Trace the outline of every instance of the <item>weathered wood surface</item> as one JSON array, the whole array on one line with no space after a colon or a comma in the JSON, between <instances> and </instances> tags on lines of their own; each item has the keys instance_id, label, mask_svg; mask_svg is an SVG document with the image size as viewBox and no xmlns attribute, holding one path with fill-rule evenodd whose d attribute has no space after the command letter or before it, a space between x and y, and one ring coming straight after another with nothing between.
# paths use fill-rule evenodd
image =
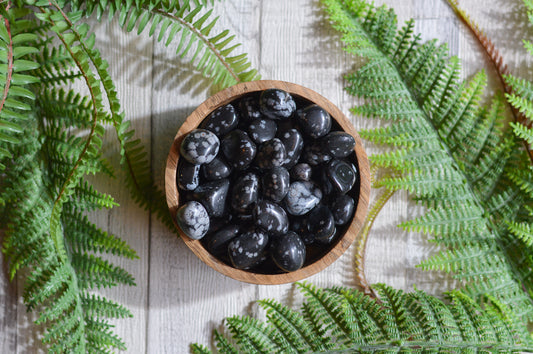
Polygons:
<instances>
[{"instance_id":1,"label":"weathered wood surface","mask_svg":"<svg viewBox=\"0 0 533 354\"><path fill-rule=\"evenodd\" d=\"M212 328L218 328L225 317L235 314L263 315L254 303L257 299L271 297L296 306L302 301L292 284L265 286L242 283L221 275L203 263L171 232L158 221L135 205L122 184L119 172L118 179L110 184L95 181L101 190L111 193L121 205L109 212L92 215L100 226L126 239L138 252L141 260L117 262L134 274L138 285L133 288L119 287L103 293L130 307L135 318L116 322L117 333L125 339L130 353L187 353L191 342L210 343ZM221 15L219 28L228 28L234 33L264 78L294 82L316 91L334 103L350 118L356 129L370 127L377 123L352 116L348 109L356 103L343 89L342 74L349 72L357 61L342 51L337 35L324 20L318 0L227 0L216 4L215 12ZM174 137L184 119L209 95L205 79L190 73L190 67L174 57L173 51L147 37L123 33L115 23L95 25L98 46L109 63L126 114L133 122L139 136L148 148L152 163L152 171L159 186L164 187L164 171L168 152ZM383 282L399 288L412 289L413 285L437 294L454 285L446 275L420 271L414 266L437 249L419 234L403 232L394 225L420 212L408 199L407 193L397 193L382 212L373 229L366 254L366 272L370 283ZM457 18L444 0L376 0L394 7L401 23L408 18L416 18L416 28L424 40L434 38L449 44L450 52L462 59L465 79L481 68L488 72L492 89L501 90L493 69L469 31ZM531 79L533 75L520 39L532 37L521 0L459 0L461 5L495 42L513 72ZM41 351L37 332L20 299L22 292L20 282L9 282L4 263L0 277L0 353L31 353ZM307 280L321 286L341 285L354 286L353 247L331 266ZM107 137L106 153L114 163L118 163L114 132ZM376 152L376 147L366 144L367 153Z\"/></svg>"}]
</instances>

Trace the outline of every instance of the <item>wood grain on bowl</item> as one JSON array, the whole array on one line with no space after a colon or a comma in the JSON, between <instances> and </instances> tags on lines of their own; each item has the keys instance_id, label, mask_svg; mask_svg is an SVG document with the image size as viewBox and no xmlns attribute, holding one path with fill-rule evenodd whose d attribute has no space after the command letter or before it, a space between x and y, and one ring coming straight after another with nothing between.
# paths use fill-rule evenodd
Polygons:
<instances>
[{"instance_id":1,"label":"wood grain on bowl","mask_svg":"<svg viewBox=\"0 0 533 354\"><path fill-rule=\"evenodd\" d=\"M257 284L279 284L297 281L315 274L328 266L341 256L350 246L354 241L362 227L367 213L370 191L370 177L368 159L359 136L350 122L345 116L333 103L314 91L296 84L281 81L269 80L263 80L237 84L222 91L212 96L202 103L186 120L178 131L170 150L167 161L165 176L166 198L172 218L176 224L176 212L179 206L179 193L176 181L176 175L181 141L185 135L198 126L204 118L217 108L227 104L243 96L255 92L259 92L271 88L277 88L288 92L294 96L299 96L324 108L339 125L343 130L353 136L356 142L354 150L356 156L360 190L353 219L346 232L326 254L314 262L294 272L275 274L261 274L235 268L221 261L209 253L199 240L194 240L186 236L177 226L181 236L188 247L205 263L217 271L236 280Z\"/></svg>"}]
</instances>

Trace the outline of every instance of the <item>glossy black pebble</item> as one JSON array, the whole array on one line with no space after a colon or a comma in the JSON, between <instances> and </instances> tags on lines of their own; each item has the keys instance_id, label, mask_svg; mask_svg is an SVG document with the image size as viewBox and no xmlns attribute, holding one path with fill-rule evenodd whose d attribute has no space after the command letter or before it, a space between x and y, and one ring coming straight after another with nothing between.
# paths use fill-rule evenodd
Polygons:
<instances>
[{"instance_id":1,"label":"glossy black pebble","mask_svg":"<svg viewBox=\"0 0 533 354\"><path fill-rule=\"evenodd\" d=\"M312 174L312 168L309 164L305 163L297 163L290 171L290 177L294 180L307 181L311 180Z\"/></svg>"},{"instance_id":2,"label":"glossy black pebble","mask_svg":"<svg viewBox=\"0 0 533 354\"><path fill-rule=\"evenodd\" d=\"M198 201L204 206L211 217L219 217L223 216L226 210L225 205L230 183L228 179L221 179L223 180L212 181L201 185L193 191L193 198Z\"/></svg>"},{"instance_id":3,"label":"glossy black pebble","mask_svg":"<svg viewBox=\"0 0 533 354\"><path fill-rule=\"evenodd\" d=\"M304 145L303 136L295 129L290 129L285 131L278 135L278 137L281 141L285 147L286 153L286 159L283 165L289 169L296 164L302 152Z\"/></svg>"},{"instance_id":4,"label":"glossy black pebble","mask_svg":"<svg viewBox=\"0 0 533 354\"><path fill-rule=\"evenodd\" d=\"M245 96L239 103L240 113L242 118L249 121L261 118L263 113L260 112L259 103L258 97L254 96Z\"/></svg>"},{"instance_id":5,"label":"glossy black pebble","mask_svg":"<svg viewBox=\"0 0 533 354\"><path fill-rule=\"evenodd\" d=\"M221 148L223 153L226 158L232 165L234 167L241 170L246 169L253 160L257 152L257 147L250 137L243 130L236 129L227 134L221 141Z\"/></svg>"},{"instance_id":6,"label":"glossy black pebble","mask_svg":"<svg viewBox=\"0 0 533 354\"><path fill-rule=\"evenodd\" d=\"M353 186L356 180L356 173L352 165L342 160L334 159L328 163L326 171L328 177L334 189L338 192L343 194L349 191Z\"/></svg>"},{"instance_id":7,"label":"glossy black pebble","mask_svg":"<svg viewBox=\"0 0 533 354\"><path fill-rule=\"evenodd\" d=\"M292 97L289 93L279 89L267 89L262 92L259 99L259 105L261 112L269 118L274 119L284 119L288 118L293 114L296 109L296 105Z\"/></svg>"},{"instance_id":8,"label":"glossy black pebble","mask_svg":"<svg viewBox=\"0 0 533 354\"><path fill-rule=\"evenodd\" d=\"M221 158L217 157L207 164L201 165L201 170L203 175L205 179L211 181L226 178L230 175L232 168L225 162Z\"/></svg>"},{"instance_id":9,"label":"glossy black pebble","mask_svg":"<svg viewBox=\"0 0 533 354\"><path fill-rule=\"evenodd\" d=\"M329 133L332 124L330 115L326 110L319 106L314 104L304 108L299 115L299 121L304 133L314 138L318 138L324 136Z\"/></svg>"},{"instance_id":10,"label":"glossy black pebble","mask_svg":"<svg viewBox=\"0 0 533 354\"><path fill-rule=\"evenodd\" d=\"M319 203L322 198L322 192L318 187L311 182L301 181L296 181L289 186L289 190L284 200L287 212L293 215L301 215L305 214L315 207Z\"/></svg>"},{"instance_id":11,"label":"glossy black pebble","mask_svg":"<svg viewBox=\"0 0 533 354\"><path fill-rule=\"evenodd\" d=\"M251 138L258 144L268 141L275 137L277 129L277 125L273 120L269 119L257 119L252 121L248 127L248 133Z\"/></svg>"},{"instance_id":12,"label":"glossy black pebble","mask_svg":"<svg viewBox=\"0 0 533 354\"><path fill-rule=\"evenodd\" d=\"M254 230L242 234L231 240L228 246L228 253L233 266L238 269L248 269L258 264L266 259L265 250L268 244L268 235L260 230Z\"/></svg>"},{"instance_id":13,"label":"glossy black pebble","mask_svg":"<svg viewBox=\"0 0 533 354\"><path fill-rule=\"evenodd\" d=\"M307 245L312 244L315 240L314 234L309 232L307 225L308 222L306 217L292 217L290 220L290 224L289 228L300 236L301 240Z\"/></svg>"},{"instance_id":14,"label":"glossy black pebble","mask_svg":"<svg viewBox=\"0 0 533 354\"><path fill-rule=\"evenodd\" d=\"M331 132L323 138L322 144L325 150L334 157L339 158L347 157L353 150L355 146L355 140L349 133L338 131L334 131L336 132Z\"/></svg>"},{"instance_id":15,"label":"glossy black pebble","mask_svg":"<svg viewBox=\"0 0 533 354\"><path fill-rule=\"evenodd\" d=\"M265 200L257 202L253 212L254 218L256 225L260 227L267 232L276 235L281 235L287 233L289 226L289 221L287 215L285 211L282 207L275 203Z\"/></svg>"},{"instance_id":16,"label":"glossy black pebble","mask_svg":"<svg viewBox=\"0 0 533 354\"><path fill-rule=\"evenodd\" d=\"M311 211L308 216L308 229L310 233L314 234L315 240L320 241L328 240L335 232L335 223L333 215L327 206L320 204Z\"/></svg>"},{"instance_id":17,"label":"glossy black pebble","mask_svg":"<svg viewBox=\"0 0 533 354\"><path fill-rule=\"evenodd\" d=\"M354 200L349 196L345 194L335 198L332 203L330 208L332 213L334 217L335 223L337 225L343 225L349 222L353 216L355 204Z\"/></svg>"},{"instance_id":18,"label":"glossy black pebble","mask_svg":"<svg viewBox=\"0 0 533 354\"><path fill-rule=\"evenodd\" d=\"M209 228L210 220L207 212L204 206L200 203L196 201L189 201L181 206L177 211L176 220L182 231L189 237L193 239L200 239L205 236Z\"/></svg>"},{"instance_id":19,"label":"glossy black pebble","mask_svg":"<svg viewBox=\"0 0 533 354\"><path fill-rule=\"evenodd\" d=\"M215 158L218 153L220 145L220 141L216 135L210 131L203 129L195 129L186 135L183 140L180 147L180 155L186 159L190 163L199 165L210 162Z\"/></svg>"},{"instance_id":20,"label":"glossy black pebble","mask_svg":"<svg viewBox=\"0 0 533 354\"><path fill-rule=\"evenodd\" d=\"M239 225L230 224L225 226L219 230L212 234L207 236L208 240L206 247L208 251L212 254L217 255L225 253L227 250L228 245L231 240L236 237L240 229Z\"/></svg>"},{"instance_id":21,"label":"glossy black pebble","mask_svg":"<svg viewBox=\"0 0 533 354\"><path fill-rule=\"evenodd\" d=\"M295 271L301 268L304 263L306 255L306 250L305 245L298 235L293 232L288 232L272 241L271 252L271 256L274 262L278 267L287 272Z\"/></svg>"},{"instance_id":22,"label":"glossy black pebble","mask_svg":"<svg viewBox=\"0 0 533 354\"><path fill-rule=\"evenodd\" d=\"M326 152L325 152L322 145L319 141L315 141L315 142L307 144L304 148L302 155L302 160L308 163L309 165L314 166L330 161L333 157Z\"/></svg>"},{"instance_id":23,"label":"glossy black pebble","mask_svg":"<svg viewBox=\"0 0 533 354\"><path fill-rule=\"evenodd\" d=\"M269 169L280 166L285 162L287 156L284 144L277 137L260 145L256 158L256 163L260 168L265 169Z\"/></svg>"},{"instance_id":24,"label":"glossy black pebble","mask_svg":"<svg viewBox=\"0 0 533 354\"><path fill-rule=\"evenodd\" d=\"M238 115L233 105L229 104L218 108L214 111L206 118L202 122L200 125L200 128L206 129L211 131L218 136L222 136L235 128L239 122Z\"/></svg>"},{"instance_id":25,"label":"glossy black pebble","mask_svg":"<svg viewBox=\"0 0 533 354\"><path fill-rule=\"evenodd\" d=\"M177 171L177 183L179 188L183 190L193 190L198 187L199 183L199 174L201 165L195 165L190 163L184 159L180 159L178 164Z\"/></svg>"},{"instance_id":26,"label":"glossy black pebble","mask_svg":"<svg viewBox=\"0 0 533 354\"><path fill-rule=\"evenodd\" d=\"M275 202L280 202L284 198L287 193L290 182L290 178L289 173L284 167L275 167L267 171L266 170L262 176L262 190L263 196L270 199Z\"/></svg>"},{"instance_id":27,"label":"glossy black pebble","mask_svg":"<svg viewBox=\"0 0 533 354\"><path fill-rule=\"evenodd\" d=\"M239 213L244 214L250 214L246 212L251 210L252 205L257 201L259 190L259 179L257 175L251 172L248 172L237 179L234 183L232 188L231 201L231 205L233 209Z\"/></svg>"},{"instance_id":28,"label":"glossy black pebble","mask_svg":"<svg viewBox=\"0 0 533 354\"><path fill-rule=\"evenodd\" d=\"M332 234L328 237L323 238L319 239L315 239L315 242L316 244L329 245L333 242L333 240L337 239L337 236L339 236L339 229L335 228Z\"/></svg>"}]
</instances>

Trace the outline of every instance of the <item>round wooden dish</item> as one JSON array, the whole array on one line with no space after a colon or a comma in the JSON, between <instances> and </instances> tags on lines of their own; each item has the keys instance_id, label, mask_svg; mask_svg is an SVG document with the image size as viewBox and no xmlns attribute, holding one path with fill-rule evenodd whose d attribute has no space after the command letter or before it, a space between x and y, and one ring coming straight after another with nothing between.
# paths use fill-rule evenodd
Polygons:
<instances>
[{"instance_id":1,"label":"round wooden dish","mask_svg":"<svg viewBox=\"0 0 533 354\"><path fill-rule=\"evenodd\" d=\"M177 133L168 156L165 175L166 197L170 212L184 242L202 261L217 271L236 280L257 284L279 284L297 281L310 276L326 268L345 252L354 241L362 226L367 212L370 190L369 166L367 157L360 138L351 123L337 107L324 97L309 89L296 84L280 81L265 80L237 84L219 92L202 103L186 120ZM255 273L251 271L236 269L216 258L207 251L199 240L190 239L179 228L176 223L176 214L179 204L179 193L176 182L176 177L180 145L183 137L198 126L204 118L214 110L252 92L262 91L269 88L279 88L292 94L295 98L299 96L324 108L339 125L345 131L352 135L356 142L355 148L356 162L359 173L359 184L360 188L354 216L344 235L339 238L335 244L329 246L330 250L320 258L296 271L288 273L272 274Z\"/></svg>"}]
</instances>

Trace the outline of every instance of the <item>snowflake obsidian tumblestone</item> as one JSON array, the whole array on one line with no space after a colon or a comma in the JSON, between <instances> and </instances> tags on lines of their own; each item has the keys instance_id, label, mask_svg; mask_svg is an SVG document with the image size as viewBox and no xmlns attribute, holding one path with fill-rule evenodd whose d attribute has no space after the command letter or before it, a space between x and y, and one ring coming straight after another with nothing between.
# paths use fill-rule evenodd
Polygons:
<instances>
[{"instance_id":1,"label":"snowflake obsidian tumblestone","mask_svg":"<svg viewBox=\"0 0 533 354\"><path fill-rule=\"evenodd\" d=\"M202 239L203 246L214 256L236 268L270 273L295 271L325 254L347 229L356 209L358 173L354 153L355 139L339 127L326 110L301 97L295 98L287 92L277 89L270 89L244 96L214 110L200 125L201 129L195 129L184 138L180 149L183 159L178 166L177 181L183 206L179 208L177 215L178 226L191 238Z\"/></svg>"},{"instance_id":2,"label":"snowflake obsidian tumblestone","mask_svg":"<svg viewBox=\"0 0 533 354\"><path fill-rule=\"evenodd\" d=\"M215 134L205 129L195 129L185 136L180 147L180 154L189 162L196 165L199 165L211 162L216 156L219 150L220 142Z\"/></svg>"},{"instance_id":3,"label":"snowflake obsidian tumblestone","mask_svg":"<svg viewBox=\"0 0 533 354\"><path fill-rule=\"evenodd\" d=\"M209 216L204 206L200 203L196 201L189 201L178 209L176 218L178 224L183 232L192 239L200 239L205 236L209 228L210 222Z\"/></svg>"}]
</instances>

